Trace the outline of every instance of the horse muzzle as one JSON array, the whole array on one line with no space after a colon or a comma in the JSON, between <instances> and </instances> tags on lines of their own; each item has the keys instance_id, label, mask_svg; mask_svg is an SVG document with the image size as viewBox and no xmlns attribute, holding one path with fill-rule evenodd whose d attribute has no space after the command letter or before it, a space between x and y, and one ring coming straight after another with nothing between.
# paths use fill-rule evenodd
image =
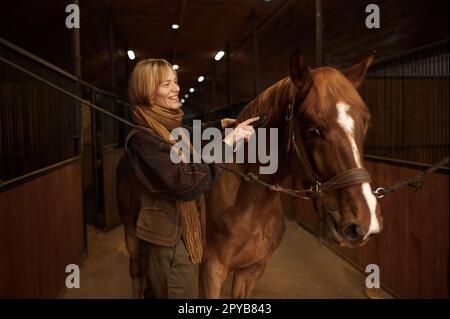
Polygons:
<instances>
[{"instance_id":1,"label":"horse muzzle","mask_svg":"<svg viewBox=\"0 0 450 319\"><path fill-rule=\"evenodd\" d=\"M353 248L361 246L365 244L368 240L370 236L366 238L366 234L363 228L359 223L352 221L346 222L341 225L338 223L339 219L339 215L336 211L328 210L324 210L324 219L326 227L328 231L328 239L333 242L342 246Z\"/></svg>"}]
</instances>

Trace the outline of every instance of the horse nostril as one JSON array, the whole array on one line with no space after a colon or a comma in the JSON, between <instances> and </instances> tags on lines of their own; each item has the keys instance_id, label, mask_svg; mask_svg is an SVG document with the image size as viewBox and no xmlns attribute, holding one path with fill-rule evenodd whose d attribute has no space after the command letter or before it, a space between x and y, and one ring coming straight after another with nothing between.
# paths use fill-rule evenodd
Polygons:
<instances>
[{"instance_id":1,"label":"horse nostril","mask_svg":"<svg viewBox=\"0 0 450 319\"><path fill-rule=\"evenodd\" d=\"M344 225L342 232L346 239L347 239L351 241L356 241L362 239L364 236L364 232L361 226L357 224L349 224L345 226Z\"/></svg>"}]
</instances>

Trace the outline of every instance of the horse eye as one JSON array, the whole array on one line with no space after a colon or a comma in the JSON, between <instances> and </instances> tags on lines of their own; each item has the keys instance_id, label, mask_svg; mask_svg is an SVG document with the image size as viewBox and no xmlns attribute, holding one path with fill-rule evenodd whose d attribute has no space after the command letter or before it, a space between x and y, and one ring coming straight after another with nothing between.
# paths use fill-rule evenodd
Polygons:
<instances>
[{"instance_id":1,"label":"horse eye","mask_svg":"<svg viewBox=\"0 0 450 319\"><path fill-rule=\"evenodd\" d=\"M322 136L320 131L318 130L320 129L314 128L310 128L308 131L309 135L312 137L320 137Z\"/></svg>"}]
</instances>

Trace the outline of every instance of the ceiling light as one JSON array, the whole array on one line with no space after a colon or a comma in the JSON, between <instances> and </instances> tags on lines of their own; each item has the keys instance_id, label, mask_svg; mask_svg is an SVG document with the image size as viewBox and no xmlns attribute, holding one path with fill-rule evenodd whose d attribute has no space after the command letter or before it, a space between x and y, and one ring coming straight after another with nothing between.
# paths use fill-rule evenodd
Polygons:
<instances>
[{"instance_id":1,"label":"ceiling light","mask_svg":"<svg viewBox=\"0 0 450 319\"><path fill-rule=\"evenodd\" d=\"M135 54L133 50L128 50L127 53L128 57L130 60L134 60L135 58Z\"/></svg>"},{"instance_id":2,"label":"ceiling light","mask_svg":"<svg viewBox=\"0 0 450 319\"><path fill-rule=\"evenodd\" d=\"M198 78L198 82L203 82L205 78L204 76L199 76Z\"/></svg>"},{"instance_id":3,"label":"ceiling light","mask_svg":"<svg viewBox=\"0 0 450 319\"><path fill-rule=\"evenodd\" d=\"M189 95L187 94L185 94L184 97L186 99L188 99Z\"/></svg>"},{"instance_id":4,"label":"ceiling light","mask_svg":"<svg viewBox=\"0 0 450 319\"><path fill-rule=\"evenodd\" d=\"M181 99L181 103L185 103L185 99Z\"/></svg>"},{"instance_id":5,"label":"ceiling light","mask_svg":"<svg viewBox=\"0 0 450 319\"><path fill-rule=\"evenodd\" d=\"M179 65L175 64L172 66L174 70L178 70L179 69Z\"/></svg>"},{"instance_id":6,"label":"ceiling light","mask_svg":"<svg viewBox=\"0 0 450 319\"><path fill-rule=\"evenodd\" d=\"M192 93L196 90L194 88L190 88L189 92L190 91Z\"/></svg>"},{"instance_id":7,"label":"ceiling light","mask_svg":"<svg viewBox=\"0 0 450 319\"><path fill-rule=\"evenodd\" d=\"M215 56L215 60L218 61L224 56L225 52L223 51L219 51Z\"/></svg>"},{"instance_id":8,"label":"ceiling light","mask_svg":"<svg viewBox=\"0 0 450 319\"><path fill-rule=\"evenodd\" d=\"M172 29L176 30L179 29L179 25L177 24L172 24Z\"/></svg>"}]
</instances>

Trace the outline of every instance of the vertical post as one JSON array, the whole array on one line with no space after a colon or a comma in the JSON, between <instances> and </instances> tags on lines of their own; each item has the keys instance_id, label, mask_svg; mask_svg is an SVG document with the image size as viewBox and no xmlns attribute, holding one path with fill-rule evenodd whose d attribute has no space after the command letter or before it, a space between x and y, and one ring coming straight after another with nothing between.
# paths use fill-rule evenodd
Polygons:
<instances>
[{"instance_id":1,"label":"vertical post","mask_svg":"<svg viewBox=\"0 0 450 319\"><path fill-rule=\"evenodd\" d=\"M91 120L91 128L92 150L92 170L93 178L92 192L93 200L93 210L94 224L96 228L101 228L103 213L102 207L103 205L101 198L101 194L103 190L100 183L100 167L101 169L100 160L101 160L99 155L102 150L99 150L102 146L98 132L101 130L101 118L102 114L98 114L93 110ZM97 105L98 99L97 92L92 89L90 99L91 99L91 103Z\"/></svg>"},{"instance_id":2,"label":"vertical post","mask_svg":"<svg viewBox=\"0 0 450 319\"><path fill-rule=\"evenodd\" d=\"M130 74L130 63L127 54L127 52L130 47L128 41L126 42L125 53L125 78L128 84L128 82ZM127 95L128 97L128 92L127 90L124 92L126 97Z\"/></svg>"},{"instance_id":3,"label":"vertical post","mask_svg":"<svg viewBox=\"0 0 450 319\"><path fill-rule=\"evenodd\" d=\"M117 94L116 70L115 65L116 58L115 51L115 39L114 26L113 9L109 7L108 12L108 21L109 47L109 62L110 80L110 84L111 92ZM117 139L117 147L123 147L125 136L125 128L123 123L115 123L115 126L117 135L115 135ZM124 111L123 106L117 104L117 98L114 101L114 111L119 117L124 118Z\"/></svg>"},{"instance_id":4,"label":"vertical post","mask_svg":"<svg viewBox=\"0 0 450 319\"><path fill-rule=\"evenodd\" d=\"M81 60L80 37L80 33L79 28L72 28L71 36L72 38L72 47L73 71L75 76L79 79L81 78ZM82 129L84 121L83 122L84 117L83 114L87 110L83 110L80 103L77 102L78 107L76 113L76 123L77 127L76 138L76 155L81 155L83 151L83 134ZM76 84L76 94L81 98L81 86L78 81ZM77 5L79 4L79 0L75 0L73 3Z\"/></svg>"},{"instance_id":5,"label":"vertical post","mask_svg":"<svg viewBox=\"0 0 450 319\"><path fill-rule=\"evenodd\" d=\"M318 67L323 66L324 62L323 57L323 27L322 6L322 0L315 0L316 14L316 67Z\"/></svg>"},{"instance_id":6,"label":"vertical post","mask_svg":"<svg viewBox=\"0 0 450 319\"><path fill-rule=\"evenodd\" d=\"M255 98L258 95L259 91L259 80L258 59L258 48L257 27L256 14L254 10L252 13L252 27L253 49L253 94Z\"/></svg>"},{"instance_id":7,"label":"vertical post","mask_svg":"<svg viewBox=\"0 0 450 319\"><path fill-rule=\"evenodd\" d=\"M115 45L114 30L113 11L111 7L108 11L108 22L109 44L109 63L110 79L110 83L111 91L116 94L116 80L115 59L115 48L114 50Z\"/></svg>"},{"instance_id":8,"label":"vertical post","mask_svg":"<svg viewBox=\"0 0 450 319\"><path fill-rule=\"evenodd\" d=\"M227 106L229 106L231 102L231 51L229 43L227 43L226 46L225 50L226 58L226 84L227 94L226 98Z\"/></svg>"},{"instance_id":9,"label":"vertical post","mask_svg":"<svg viewBox=\"0 0 450 319\"><path fill-rule=\"evenodd\" d=\"M216 106L216 62L217 61L213 60L212 66L212 70L211 83L212 89L211 94L212 92L211 99L211 107L213 110Z\"/></svg>"},{"instance_id":10,"label":"vertical post","mask_svg":"<svg viewBox=\"0 0 450 319\"><path fill-rule=\"evenodd\" d=\"M79 28L74 28L72 29L73 43L73 57L74 71L74 75L79 78L81 78L81 64L80 37L80 33ZM79 1L78 0L74 0L73 3L74 4L78 6L79 5Z\"/></svg>"},{"instance_id":11,"label":"vertical post","mask_svg":"<svg viewBox=\"0 0 450 319\"><path fill-rule=\"evenodd\" d=\"M77 135L78 139L77 143L78 147L77 154L82 156L81 166L82 172L81 177L83 209L83 232L84 252L87 253L88 246L87 245L87 232L88 208L86 204L85 185L86 181L82 179L86 175L83 171L87 169L85 165L83 165L84 161L85 151L84 145L85 141L85 132L84 127L90 127L89 123L90 121L90 109L80 103L77 103L78 107L76 111L77 131ZM80 32L79 28L72 28L72 54L74 75L80 80L82 75L81 68L81 59L80 36ZM76 82L76 94L81 98L81 86L80 82ZM74 0L73 4L79 6L79 0Z\"/></svg>"}]
</instances>

